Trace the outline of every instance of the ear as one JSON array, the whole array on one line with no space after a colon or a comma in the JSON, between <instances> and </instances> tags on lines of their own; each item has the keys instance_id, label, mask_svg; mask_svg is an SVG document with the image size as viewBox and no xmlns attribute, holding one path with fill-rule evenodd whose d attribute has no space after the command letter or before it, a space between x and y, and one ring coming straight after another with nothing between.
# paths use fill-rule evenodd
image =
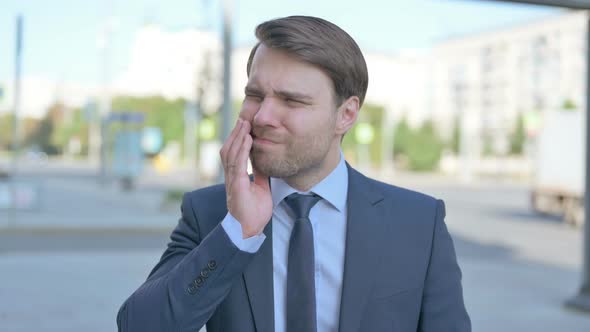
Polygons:
<instances>
[{"instance_id":1,"label":"ear","mask_svg":"<svg viewBox=\"0 0 590 332\"><path fill-rule=\"evenodd\" d=\"M337 112L336 127L336 134L340 135L344 135L355 123L357 119L360 106L360 102L358 96L351 96L342 103Z\"/></svg>"}]
</instances>

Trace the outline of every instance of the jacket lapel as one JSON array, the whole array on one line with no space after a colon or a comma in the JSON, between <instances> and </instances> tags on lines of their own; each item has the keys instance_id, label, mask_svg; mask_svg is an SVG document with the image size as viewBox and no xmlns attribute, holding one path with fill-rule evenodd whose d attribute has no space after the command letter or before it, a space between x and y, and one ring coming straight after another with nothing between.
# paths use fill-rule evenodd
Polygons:
<instances>
[{"instance_id":1,"label":"jacket lapel","mask_svg":"<svg viewBox=\"0 0 590 332\"><path fill-rule=\"evenodd\" d=\"M273 268L272 245L272 222L269 222L265 228L264 232L266 239L244 272L244 279L251 308L253 315L257 332L270 332L274 331L274 305L273 282Z\"/></svg>"},{"instance_id":2,"label":"jacket lapel","mask_svg":"<svg viewBox=\"0 0 590 332\"><path fill-rule=\"evenodd\" d=\"M380 260L379 255L385 245L381 239L386 239L381 235L385 234L385 225L379 204L383 199L383 195L377 192L370 181L347 164L349 175L349 182L347 202L347 227L344 270L339 322L339 332L358 331L363 311L373 284L372 276Z\"/></svg>"}]
</instances>

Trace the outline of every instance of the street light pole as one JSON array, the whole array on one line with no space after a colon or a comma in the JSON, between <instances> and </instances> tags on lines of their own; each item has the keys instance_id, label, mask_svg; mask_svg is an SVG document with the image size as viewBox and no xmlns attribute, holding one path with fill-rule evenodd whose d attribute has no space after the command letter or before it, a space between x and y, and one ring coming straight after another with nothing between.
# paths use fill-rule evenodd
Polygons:
<instances>
[{"instance_id":1,"label":"street light pole","mask_svg":"<svg viewBox=\"0 0 590 332\"><path fill-rule=\"evenodd\" d=\"M18 170L18 158L20 147L20 123L19 119L21 87L21 67L22 51L23 19L22 15L18 15L16 19L16 37L15 60L14 92L13 119L13 146L12 173L14 177Z\"/></svg>"},{"instance_id":2,"label":"street light pole","mask_svg":"<svg viewBox=\"0 0 590 332\"><path fill-rule=\"evenodd\" d=\"M99 104L98 116L99 126L98 146L99 150L99 183L106 184L108 179L107 158L107 121L106 121L111 109L111 100L109 88L109 51L111 34L114 28L114 23L113 18L108 14L102 33L99 37L98 47L101 52L101 63L99 67L102 72L102 93Z\"/></svg>"},{"instance_id":3,"label":"street light pole","mask_svg":"<svg viewBox=\"0 0 590 332\"><path fill-rule=\"evenodd\" d=\"M578 294L574 297L566 302L566 306L576 309L590 312L590 19L587 15L586 38L587 38L586 59L586 142L586 146L585 189L584 199L585 203L584 243L582 274L582 284Z\"/></svg>"},{"instance_id":4,"label":"street light pole","mask_svg":"<svg viewBox=\"0 0 590 332\"><path fill-rule=\"evenodd\" d=\"M232 5L232 0L224 0L223 3L223 95L222 118L221 124L222 128L221 135L221 143L225 142L231 130L232 105L231 100L231 60L232 44L231 40L232 26L232 11L231 13ZM224 177L223 168L221 164L219 175L218 182L224 182Z\"/></svg>"},{"instance_id":5,"label":"street light pole","mask_svg":"<svg viewBox=\"0 0 590 332\"><path fill-rule=\"evenodd\" d=\"M187 101L185 105L184 114L184 161L186 165L193 169L197 166L197 155L196 157L197 149L196 132L196 128L198 121L197 104Z\"/></svg>"}]
</instances>

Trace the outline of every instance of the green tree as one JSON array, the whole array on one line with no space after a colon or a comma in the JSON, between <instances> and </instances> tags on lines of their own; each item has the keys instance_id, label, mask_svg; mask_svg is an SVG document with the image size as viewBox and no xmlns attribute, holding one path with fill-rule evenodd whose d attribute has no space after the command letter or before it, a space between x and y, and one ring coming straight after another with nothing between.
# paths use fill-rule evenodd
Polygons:
<instances>
[{"instance_id":1,"label":"green tree","mask_svg":"<svg viewBox=\"0 0 590 332\"><path fill-rule=\"evenodd\" d=\"M61 151L65 151L65 150L72 139L76 138L80 140L81 146L81 154L84 155L88 153L88 123L84 117L83 112L80 108L69 109L59 104L59 108L58 111L60 115L57 119L54 116L53 125L53 130L51 135L50 142Z\"/></svg>"},{"instance_id":2,"label":"green tree","mask_svg":"<svg viewBox=\"0 0 590 332\"><path fill-rule=\"evenodd\" d=\"M50 116L45 116L39 123L37 127L26 140L27 145L37 146L40 150L50 155L54 155L59 153L58 147L54 145L51 141L54 131L55 125Z\"/></svg>"},{"instance_id":3,"label":"green tree","mask_svg":"<svg viewBox=\"0 0 590 332\"><path fill-rule=\"evenodd\" d=\"M483 156L491 156L495 154L493 143L493 139L490 133L488 132L484 132L482 136L483 146L482 152Z\"/></svg>"},{"instance_id":4,"label":"green tree","mask_svg":"<svg viewBox=\"0 0 590 332\"><path fill-rule=\"evenodd\" d=\"M56 102L49 107L44 116L33 131L28 135L26 136L25 145L30 146L35 146L37 147L49 155L55 155L61 153L63 146L60 146L56 140L56 135L58 135L56 128L58 128L63 120L64 116L64 105L58 102Z\"/></svg>"},{"instance_id":5,"label":"green tree","mask_svg":"<svg viewBox=\"0 0 590 332\"><path fill-rule=\"evenodd\" d=\"M412 138L412 129L410 128L406 118L404 116L397 124L394 133L394 156L407 155L407 148Z\"/></svg>"},{"instance_id":6,"label":"green tree","mask_svg":"<svg viewBox=\"0 0 590 332\"><path fill-rule=\"evenodd\" d=\"M13 146L13 121L14 117L12 113L8 113L0 115L0 150L12 150ZM26 138L28 137L35 131L39 124L40 120L35 118L29 117L20 118L21 146L26 143Z\"/></svg>"},{"instance_id":7,"label":"green tree","mask_svg":"<svg viewBox=\"0 0 590 332\"><path fill-rule=\"evenodd\" d=\"M411 132L406 149L406 154L408 158L408 165L411 170L420 171L430 171L436 168L441 157L444 145L437 133L432 122L427 120L418 130Z\"/></svg>"},{"instance_id":8,"label":"green tree","mask_svg":"<svg viewBox=\"0 0 590 332\"><path fill-rule=\"evenodd\" d=\"M524 118L521 114L520 116L518 116L516 125L509 137L509 145L510 143L509 153L513 155L520 155L523 153L526 140L526 133L524 125Z\"/></svg>"},{"instance_id":9,"label":"green tree","mask_svg":"<svg viewBox=\"0 0 590 332\"><path fill-rule=\"evenodd\" d=\"M184 111L186 103L185 99L179 98L172 100L168 100L160 96L141 97L119 96L113 99L111 108L115 111L120 111L141 112L145 113L145 126L156 127L161 128L164 145L171 141L175 141L182 142L184 133Z\"/></svg>"},{"instance_id":10,"label":"green tree","mask_svg":"<svg viewBox=\"0 0 590 332\"><path fill-rule=\"evenodd\" d=\"M450 148L452 152L456 155L458 155L460 151L461 135L461 120L459 116L455 116L454 123L452 135L450 144Z\"/></svg>"},{"instance_id":11,"label":"green tree","mask_svg":"<svg viewBox=\"0 0 590 332\"><path fill-rule=\"evenodd\" d=\"M383 122L385 109L382 106L373 104L365 104L362 109L363 114L363 118L371 125L374 131L374 137L373 141L370 145L369 149L370 153L370 157L373 164L378 166L381 165L383 157L381 153L382 151L382 139L383 141L382 124Z\"/></svg>"},{"instance_id":12,"label":"green tree","mask_svg":"<svg viewBox=\"0 0 590 332\"><path fill-rule=\"evenodd\" d=\"M8 113L0 115L0 149L11 150L13 142L12 132L13 114Z\"/></svg>"}]
</instances>

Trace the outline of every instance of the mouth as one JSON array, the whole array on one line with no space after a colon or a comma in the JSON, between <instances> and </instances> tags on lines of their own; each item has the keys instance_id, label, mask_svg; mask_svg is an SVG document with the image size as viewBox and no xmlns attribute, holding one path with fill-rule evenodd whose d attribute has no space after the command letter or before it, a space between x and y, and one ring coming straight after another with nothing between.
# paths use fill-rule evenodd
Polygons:
<instances>
[{"instance_id":1,"label":"mouth","mask_svg":"<svg viewBox=\"0 0 590 332\"><path fill-rule=\"evenodd\" d=\"M260 137L253 137L253 141L255 144L259 144L270 145L276 144L276 143L266 138Z\"/></svg>"},{"instance_id":2,"label":"mouth","mask_svg":"<svg viewBox=\"0 0 590 332\"><path fill-rule=\"evenodd\" d=\"M278 143L274 140L266 136L258 136L253 133L251 133L252 139L253 137L253 142L257 144L262 144L269 145L276 144Z\"/></svg>"}]
</instances>

